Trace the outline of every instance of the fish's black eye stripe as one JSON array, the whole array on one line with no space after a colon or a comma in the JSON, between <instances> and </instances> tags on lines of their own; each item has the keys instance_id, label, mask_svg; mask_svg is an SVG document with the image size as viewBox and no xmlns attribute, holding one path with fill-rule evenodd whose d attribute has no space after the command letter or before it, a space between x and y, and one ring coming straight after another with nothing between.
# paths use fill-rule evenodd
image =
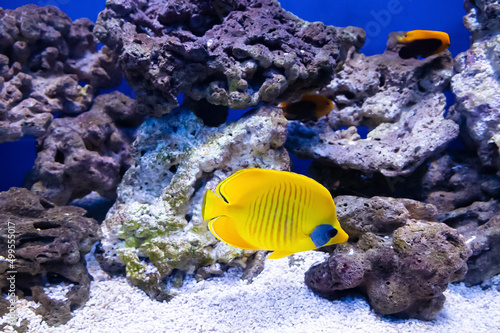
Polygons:
<instances>
[{"instance_id":1,"label":"fish's black eye stripe","mask_svg":"<svg viewBox=\"0 0 500 333\"><path fill-rule=\"evenodd\" d=\"M219 185L218 192L219 194L225 202L229 204L228 200L227 200L221 192L221 188Z\"/></svg>"}]
</instances>

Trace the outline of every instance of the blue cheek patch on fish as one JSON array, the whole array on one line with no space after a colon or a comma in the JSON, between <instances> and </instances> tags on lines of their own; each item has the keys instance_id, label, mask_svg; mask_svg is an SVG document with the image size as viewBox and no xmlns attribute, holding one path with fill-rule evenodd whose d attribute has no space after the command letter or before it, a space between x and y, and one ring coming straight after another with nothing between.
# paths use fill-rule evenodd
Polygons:
<instances>
[{"instance_id":1,"label":"blue cheek patch on fish","mask_svg":"<svg viewBox=\"0 0 500 333\"><path fill-rule=\"evenodd\" d=\"M314 244L317 248L321 247L328 243L338 232L332 225L324 224L315 227L313 231L310 235L310 237Z\"/></svg>"}]
</instances>

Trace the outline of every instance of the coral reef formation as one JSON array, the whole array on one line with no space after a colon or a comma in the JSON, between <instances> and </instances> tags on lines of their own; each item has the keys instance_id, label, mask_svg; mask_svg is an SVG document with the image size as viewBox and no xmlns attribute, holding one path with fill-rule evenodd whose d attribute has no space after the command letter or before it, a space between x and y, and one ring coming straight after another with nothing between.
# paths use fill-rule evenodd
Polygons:
<instances>
[{"instance_id":1,"label":"coral reef formation","mask_svg":"<svg viewBox=\"0 0 500 333\"><path fill-rule=\"evenodd\" d=\"M59 207L25 189L19 188L12 188L8 191L0 193L0 252L2 260L0 260L0 286L5 294L9 288L9 279L12 269L8 254L12 238L15 242L15 259L14 263L16 292L21 296L32 296L34 300L42 304L34 311L39 314L51 325L67 322L71 317L70 311L81 306L89 299L90 277L87 270L84 255L90 251L94 243L101 238L100 228L96 221L83 215L87 212L81 208L69 206ZM65 294L63 300L59 297L53 299L44 287L47 283L53 285L64 283L69 287L69 291Z\"/></svg>"},{"instance_id":2,"label":"coral reef formation","mask_svg":"<svg viewBox=\"0 0 500 333\"><path fill-rule=\"evenodd\" d=\"M240 108L255 106L262 102L300 98L301 92L321 88L332 79L337 63L344 59L347 51L352 45L359 49L364 42L365 34L359 27L337 28L317 22L307 22L282 9L277 0L229 0L207 1L201 0L179 1L175 0L142 2L137 0L106 1L106 9L100 13L94 31L99 40L119 54L119 59L127 80L137 93L137 98L142 111L149 115L160 115L170 112L177 104L176 94L183 93L197 101L206 99L211 104Z\"/></svg>"},{"instance_id":3,"label":"coral reef formation","mask_svg":"<svg viewBox=\"0 0 500 333\"><path fill-rule=\"evenodd\" d=\"M377 195L382 195L419 200L436 206L438 213L436 221L443 222L454 228L463 235L472 254L468 261L469 269L463 281L468 285L482 284L487 285L489 279L500 272L500 268L495 261L498 254L498 228L494 218L498 213L498 200L500 193L500 176L493 170L483 167L474 152L462 149L448 149L445 153L431 161L428 165L423 165L410 175L403 177L388 178L378 174L364 174L356 170L345 170L335 166L326 167L320 163L314 161L309 169L310 176L323 184L333 193L341 195L352 194L370 197Z\"/></svg>"},{"instance_id":4,"label":"coral reef formation","mask_svg":"<svg viewBox=\"0 0 500 333\"><path fill-rule=\"evenodd\" d=\"M426 320L434 319L443 306L445 299L443 293L449 283L462 279L467 269L468 249L462 236L454 229L442 223L428 222L434 220L437 212L435 206L408 199L397 199L380 197L364 198L349 196L335 197L339 221L351 237L351 241L337 246L329 258L323 263L311 267L305 277L306 284L312 289L328 297L337 297L347 290L355 289L366 294L369 302L376 312Z\"/></svg>"},{"instance_id":5,"label":"coral reef formation","mask_svg":"<svg viewBox=\"0 0 500 333\"><path fill-rule=\"evenodd\" d=\"M217 240L209 231L201 215L202 200L206 189L214 189L220 181L239 169L254 167L284 170L289 169L289 157L283 146L286 138L286 121L280 108L265 106L251 112L239 120L216 127L208 127L190 110L179 108L159 119L148 119L139 129L133 148L136 162L126 173L118 189L118 198L102 225L104 236L98 249L98 259L105 270L111 273L120 273L125 268L128 279L155 299L166 299L170 297L166 281L179 278L179 272L196 273L199 278L222 273L220 265L244 264L247 259L253 252L234 248Z\"/></svg>"},{"instance_id":6,"label":"coral reef formation","mask_svg":"<svg viewBox=\"0 0 500 333\"><path fill-rule=\"evenodd\" d=\"M500 272L500 268L497 262L499 237L497 216L498 212L500 156L500 118L498 110L500 109L500 82L498 74L500 59L500 26L499 22L500 8L497 1L487 0L483 1L463 1L467 12L463 23L473 35L471 49L456 56L454 66L455 74L451 81L452 90L456 98L455 104L450 110L450 117L461 124L461 139L467 149L477 154L479 162L453 158L453 162L445 158L435 162L436 168L452 167L447 173L442 172L438 182L449 180L448 190L431 193L429 199L439 205L443 211L440 220L456 228L465 236L472 251L472 255L468 262L470 269L464 280L468 285L481 284L488 284L487 280Z\"/></svg>"},{"instance_id":7,"label":"coral reef formation","mask_svg":"<svg viewBox=\"0 0 500 333\"><path fill-rule=\"evenodd\" d=\"M483 36L488 35L500 29L500 22L498 19L500 16L500 6L497 0L484 0L476 1L464 0L464 7L468 13L464 17L463 21L465 26L472 34L474 40L481 39Z\"/></svg>"},{"instance_id":8,"label":"coral reef formation","mask_svg":"<svg viewBox=\"0 0 500 333\"><path fill-rule=\"evenodd\" d=\"M500 272L500 263L498 259L500 255L500 201L492 199L486 202L477 201L466 207L462 207L452 211L444 213L438 214L438 220L447 224L454 228L464 236L468 246L472 252L470 257L467 262L469 268L463 281L469 286L480 284L484 284L488 286L489 280Z\"/></svg>"},{"instance_id":9,"label":"coral reef formation","mask_svg":"<svg viewBox=\"0 0 500 333\"><path fill-rule=\"evenodd\" d=\"M436 206L440 212L448 212L458 208L467 206L477 201L487 201L491 199L500 196L500 176L493 171L483 168L479 160L473 152L462 150L448 150L447 153L431 162L426 172L421 179L422 185L422 194L425 201Z\"/></svg>"},{"instance_id":10,"label":"coral reef formation","mask_svg":"<svg viewBox=\"0 0 500 333\"><path fill-rule=\"evenodd\" d=\"M458 125L452 121L443 118L446 101L442 91L448 88L452 73L452 61L448 51L437 57L431 57L424 60L411 59L405 60L398 57L397 53L388 50L383 54L368 57L362 54L350 53L342 69L321 93L333 100L338 109L315 122L291 121L289 125L289 136L286 146L289 150L300 158L313 158L325 164L332 164L369 173L379 172L386 176L392 177L410 174L428 158L442 151L448 142L458 135ZM360 125L371 129L363 139L358 132Z\"/></svg>"},{"instance_id":11,"label":"coral reef formation","mask_svg":"<svg viewBox=\"0 0 500 333\"><path fill-rule=\"evenodd\" d=\"M64 205L74 199L83 197L94 190L106 198L112 199L116 198L116 189L124 173L133 162L129 152L132 136L124 130L117 127L137 127L142 120L135 112L135 101L119 92L114 92L96 97L90 110L75 117L56 118L49 127L46 134L38 143L39 152L34 167L27 177L26 186L35 193L59 205Z\"/></svg>"},{"instance_id":12,"label":"coral reef formation","mask_svg":"<svg viewBox=\"0 0 500 333\"><path fill-rule=\"evenodd\" d=\"M309 173L334 193L367 196L384 195L394 197L410 198L434 204L440 212L435 221L444 222L458 231L467 239L467 246L472 255L467 263L471 268L463 280L469 285L479 284L488 285L488 280L500 272L498 265L492 261L497 254L498 233L496 203L500 194L500 180L498 170L500 165L499 138L500 119L497 111L500 107L498 72L499 55L498 20L499 8L495 1L464 2L468 13L463 21L473 34L474 43L470 50L457 56L452 66L448 52L422 60L400 60L394 53L396 49L389 42L385 54L368 57L354 53L348 56L342 70L337 72L330 85L320 92L335 101L338 110L315 122L290 121L286 147L301 158L313 158ZM451 86L456 98L455 104L445 113L443 92ZM459 133L457 124L460 125L460 141L454 141L454 148L440 154ZM363 130L369 132L363 139Z\"/></svg>"},{"instance_id":13,"label":"coral reef formation","mask_svg":"<svg viewBox=\"0 0 500 333\"><path fill-rule=\"evenodd\" d=\"M500 13L500 8L497 1L488 0L484 1L477 1L473 4L465 1L468 12L464 20L466 26L473 34L473 44L469 50L458 55L455 60L455 74L451 82L453 92L456 97L456 102L452 112L457 113L456 117L461 116L465 128L463 141L477 149L477 153L483 165L494 167L500 171L500 115L498 111L500 107L500 79L498 74L500 59L500 25L499 21Z\"/></svg>"},{"instance_id":14,"label":"coral reef formation","mask_svg":"<svg viewBox=\"0 0 500 333\"><path fill-rule=\"evenodd\" d=\"M110 88L118 85L121 81L121 73L117 65L115 54L105 47L97 51L97 40L92 33L93 23L89 20L84 18L72 21L68 16L53 6L41 7L31 4L12 10L4 10L0 8L0 142L15 141L26 135L39 137L45 134L55 114L73 116L85 111L91 106L94 94L99 88Z\"/></svg>"},{"instance_id":15,"label":"coral reef formation","mask_svg":"<svg viewBox=\"0 0 500 333\"><path fill-rule=\"evenodd\" d=\"M193 274L197 280L223 274L227 267L238 264L247 268L242 277L250 281L262 271L266 253L241 250L218 241L208 230L200 212L205 189L214 189L219 182L241 168L290 169L286 148L301 158L314 158L309 173L334 193L358 195L336 197L338 217L351 240L335 247L326 262L311 267L305 277L308 287L327 297L338 297L351 290L363 292L376 312L432 320L444 305L443 292L449 283L462 280L468 285L483 284L500 272L500 173L499 22L500 8L495 0L465 1L467 12L464 22L473 35L474 45L453 61L448 51L423 59L400 59L393 44L382 55L367 56L357 53L365 40L364 30L352 27L340 28L307 22L282 9L276 0L159 1L108 0L95 25L87 19L72 21L55 7L24 6L14 10L0 10L0 142L14 141L28 134L38 138L39 155L25 185L32 190L14 188L0 194L0 254L7 259L7 237L11 229L15 235L19 292L43 304L36 310L52 325L70 320L70 311L88 300L90 281L83 256L102 235L96 220L85 217L85 209L63 206L92 192L91 202L100 202L105 211L117 197L103 224L103 237L95 252L104 271L123 275L157 301L172 298L170 287L181 287L185 274ZM333 100L337 109L316 121L286 121L281 108L270 105L282 101L293 102L314 89ZM118 92L94 97L98 90L115 86L121 81L121 70L138 95L138 103ZM225 123L230 108L243 108L257 106L237 121ZM60 299L41 285L45 283L65 285L69 291ZM451 85L457 101L447 115L445 94ZM1 286L5 292L9 262L0 259ZM144 121L133 144L130 130L143 121L142 114L159 118ZM466 148L443 151L458 135ZM183 107L177 107L179 93L185 94ZM97 38L106 45L97 52ZM87 207L87 200L75 203ZM103 208L94 211L103 216Z\"/></svg>"}]
</instances>

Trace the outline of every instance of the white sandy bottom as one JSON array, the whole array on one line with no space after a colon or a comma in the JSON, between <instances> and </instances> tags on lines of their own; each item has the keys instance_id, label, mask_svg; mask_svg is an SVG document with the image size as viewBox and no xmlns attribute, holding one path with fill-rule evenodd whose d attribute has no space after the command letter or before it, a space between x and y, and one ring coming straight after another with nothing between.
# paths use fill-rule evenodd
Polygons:
<instances>
[{"instance_id":1,"label":"white sandy bottom","mask_svg":"<svg viewBox=\"0 0 500 333\"><path fill-rule=\"evenodd\" d=\"M500 330L500 293L494 289L482 290L478 287L468 288L463 285L450 285L445 294L447 298L444 308L433 322L414 320L396 320L382 317L373 312L363 297L345 298L334 301L323 299L309 290L304 283L304 274L311 265L324 260L325 254L317 252L294 254L295 264L290 266L289 259L267 260L265 270L250 284L240 280L241 271L233 268L223 276L200 282L189 278L181 289L181 294L168 303L153 301L142 291L129 285L125 278L108 279L92 262L89 269L97 280L92 282L90 299L83 308L74 312L74 318L61 327L49 327L28 307L34 303L21 300L22 307L18 311L19 319L26 318L30 321L29 332L288 332L430 332L495 332Z\"/></svg>"}]
</instances>

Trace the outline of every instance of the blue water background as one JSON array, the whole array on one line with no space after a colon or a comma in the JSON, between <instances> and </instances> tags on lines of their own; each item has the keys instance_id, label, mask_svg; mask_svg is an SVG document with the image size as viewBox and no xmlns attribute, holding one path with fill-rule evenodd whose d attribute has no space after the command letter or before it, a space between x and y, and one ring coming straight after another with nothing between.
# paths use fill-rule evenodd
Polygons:
<instances>
[{"instance_id":1,"label":"blue water background","mask_svg":"<svg viewBox=\"0 0 500 333\"><path fill-rule=\"evenodd\" d=\"M403 31L419 29L447 31L451 40L450 50L454 56L468 49L470 44L469 40L470 34L462 24L462 18L465 13L462 0L385 0L381 1L375 0L281 0L282 7L292 12L301 18L310 21L321 21L327 24L341 27L350 25L364 28L367 33L367 41L360 52L370 55L382 53L385 49L388 34L393 31ZM4 191L13 186L21 186L26 172L32 168L36 155L34 138L24 138L17 142L0 144L0 191ZM33 3L41 6L48 5L53 5L58 7L74 20L85 16L95 22L100 11L104 9L105 0L89 0L85 1L69 0L43 0L31 2L23 0L1 0L0 7L7 9L13 9L26 4ZM293 158L295 172L307 173L308 162L303 162ZM236 110L229 115L234 119L241 115L244 111ZM128 95L133 95L128 87L122 85L119 89ZM453 99L448 95L451 104Z\"/></svg>"}]
</instances>

